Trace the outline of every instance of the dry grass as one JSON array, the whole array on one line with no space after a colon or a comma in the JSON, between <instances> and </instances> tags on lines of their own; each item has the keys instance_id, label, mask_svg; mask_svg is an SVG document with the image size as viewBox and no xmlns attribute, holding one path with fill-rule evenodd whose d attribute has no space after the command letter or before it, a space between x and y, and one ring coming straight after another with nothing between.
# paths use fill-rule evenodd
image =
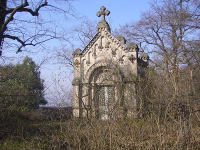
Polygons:
<instances>
[{"instance_id":1,"label":"dry grass","mask_svg":"<svg viewBox=\"0 0 200 150\"><path fill-rule=\"evenodd\" d=\"M179 143L179 129L180 127L178 123L170 121L164 122L166 123L158 122L157 118L148 117L144 119L132 119L110 120L105 121L99 120L92 120L86 121L86 119L73 119L66 121L33 121L25 120L21 119L21 123L15 126L15 129L9 133L4 135L0 142L0 149L5 150L41 150L45 149L64 150L123 150L146 149L200 149L200 129L199 122L193 120L192 129L192 136L190 141L191 142L184 146Z\"/></svg>"}]
</instances>

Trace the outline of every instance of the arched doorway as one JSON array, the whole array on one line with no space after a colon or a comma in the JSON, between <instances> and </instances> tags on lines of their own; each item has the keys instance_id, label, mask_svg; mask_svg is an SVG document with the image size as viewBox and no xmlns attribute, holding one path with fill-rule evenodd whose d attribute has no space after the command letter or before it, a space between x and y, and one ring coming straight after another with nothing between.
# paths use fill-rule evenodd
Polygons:
<instances>
[{"instance_id":1,"label":"arched doorway","mask_svg":"<svg viewBox=\"0 0 200 150\"><path fill-rule=\"evenodd\" d=\"M100 119L108 119L113 118L117 107L119 103L119 97L120 91L119 84L118 84L120 80L119 72L112 68L110 68L103 66L105 67L99 67L95 69L94 70L91 75L90 80L90 86L91 84L89 91L91 93L90 96L91 103L93 107L94 113L95 111L95 116Z\"/></svg>"}]
</instances>

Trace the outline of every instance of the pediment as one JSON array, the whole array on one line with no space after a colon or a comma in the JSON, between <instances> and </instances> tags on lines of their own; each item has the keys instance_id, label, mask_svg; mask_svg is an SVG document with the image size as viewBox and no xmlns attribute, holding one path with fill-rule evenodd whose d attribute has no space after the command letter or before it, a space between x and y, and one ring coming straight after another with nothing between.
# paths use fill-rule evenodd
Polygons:
<instances>
[{"instance_id":1,"label":"pediment","mask_svg":"<svg viewBox=\"0 0 200 150\"><path fill-rule=\"evenodd\" d=\"M117 52L115 51L125 51L126 49L126 45L124 44L119 40L112 35L111 34L111 33L105 30L105 31L98 32L85 48L82 52L82 57L85 57L88 53L92 53L92 56L97 57L98 57L98 54L104 52L104 54L110 52L114 55L112 56L116 55Z\"/></svg>"}]
</instances>

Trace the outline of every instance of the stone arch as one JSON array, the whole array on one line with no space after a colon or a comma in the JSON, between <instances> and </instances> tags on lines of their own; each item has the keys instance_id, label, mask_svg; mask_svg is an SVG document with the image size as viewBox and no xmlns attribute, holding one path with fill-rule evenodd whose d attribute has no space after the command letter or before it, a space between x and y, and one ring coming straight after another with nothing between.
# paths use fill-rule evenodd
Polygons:
<instances>
[{"instance_id":1,"label":"stone arch","mask_svg":"<svg viewBox=\"0 0 200 150\"><path fill-rule=\"evenodd\" d=\"M123 73L120 69L118 65L115 64L111 61L106 60L102 60L102 61L97 62L90 67L87 71L85 75L85 83L90 83L91 79L91 78L97 69L105 67L104 68L110 69L114 72L115 72L118 77L120 83L121 82L122 82L124 77Z\"/></svg>"},{"instance_id":2,"label":"stone arch","mask_svg":"<svg viewBox=\"0 0 200 150\"><path fill-rule=\"evenodd\" d=\"M93 108L96 117L104 119L112 117L116 114L117 109L116 109L120 104L123 99L118 95L123 95L122 89L121 86L120 86L123 80L123 75L120 69L117 65L110 61L100 61L91 66L86 73L86 81L88 84L88 92L89 94L88 99L90 104ZM103 77L107 76L108 78L104 81Z\"/></svg>"}]
</instances>

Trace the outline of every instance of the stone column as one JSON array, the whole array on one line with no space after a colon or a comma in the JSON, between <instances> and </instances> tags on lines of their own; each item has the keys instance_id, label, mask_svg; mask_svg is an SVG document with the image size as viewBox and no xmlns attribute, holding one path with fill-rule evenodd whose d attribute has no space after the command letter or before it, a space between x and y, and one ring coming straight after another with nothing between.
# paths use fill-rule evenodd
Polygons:
<instances>
[{"instance_id":1,"label":"stone column","mask_svg":"<svg viewBox=\"0 0 200 150\"><path fill-rule=\"evenodd\" d=\"M137 117L138 110L137 106L138 108L137 104L138 105L136 94L135 84L131 81L127 81L125 85L124 91L125 101L126 102L124 102L127 115L127 117L135 117L133 118Z\"/></svg>"},{"instance_id":2,"label":"stone column","mask_svg":"<svg viewBox=\"0 0 200 150\"><path fill-rule=\"evenodd\" d=\"M73 83L73 97L72 102L73 112L73 116L76 117L80 117L81 115L81 106L80 99L81 101L80 96L81 98L80 92L81 88L80 90L80 83L79 79L74 79L72 85Z\"/></svg>"},{"instance_id":3,"label":"stone column","mask_svg":"<svg viewBox=\"0 0 200 150\"><path fill-rule=\"evenodd\" d=\"M76 49L73 54L73 58L74 74L74 78L72 82L73 88L73 96L72 100L73 114L74 117L81 117L82 113L82 103L81 105L82 99L82 92L81 75L81 65L82 67L81 63L82 51L80 49Z\"/></svg>"}]
</instances>

